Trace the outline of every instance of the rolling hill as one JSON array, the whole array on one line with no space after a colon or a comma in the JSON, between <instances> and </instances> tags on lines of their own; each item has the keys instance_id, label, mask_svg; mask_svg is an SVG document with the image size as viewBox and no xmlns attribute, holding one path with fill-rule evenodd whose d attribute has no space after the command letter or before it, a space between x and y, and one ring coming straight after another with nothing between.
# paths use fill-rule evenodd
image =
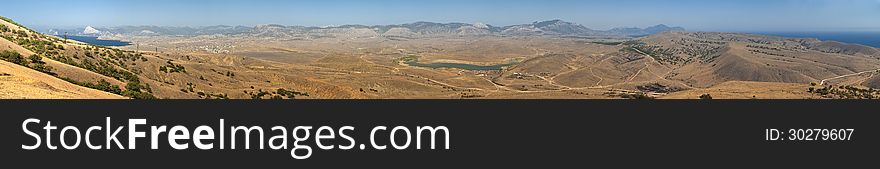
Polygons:
<instances>
[{"instance_id":1,"label":"rolling hill","mask_svg":"<svg viewBox=\"0 0 880 169\"><path fill-rule=\"evenodd\" d=\"M62 66L53 60L44 58L35 61L43 63L24 63L28 60L18 61L26 65L20 65L6 60L18 60L13 58L21 58L34 55L35 53L4 38L0 40L0 51L2 51L3 60L0 60L0 90L0 98L9 99L121 99L125 97L106 92L77 85L50 75L28 67L37 67L37 65L43 65L41 70L52 69L64 69ZM3 18L0 22L0 32L4 37L9 36L10 32L14 32L26 34L33 32L12 22L8 22L8 19ZM31 62L35 60L27 59Z\"/></svg>"},{"instance_id":2,"label":"rolling hill","mask_svg":"<svg viewBox=\"0 0 880 169\"><path fill-rule=\"evenodd\" d=\"M16 63L72 84L130 98L141 99L173 98L180 99L276 98L307 98L311 97L326 98L359 98L363 97L342 86L329 84L313 77L315 72L299 70L295 67L281 71L276 63L234 56L214 56L191 55L175 53L133 51L116 48L97 46L37 33L18 24L7 18L3 18L0 36L5 47L16 51L26 57L33 55L41 58L39 62L28 61ZM96 95L80 97L84 98L101 97Z\"/></svg>"},{"instance_id":3,"label":"rolling hill","mask_svg":"<svg viewBox=\"0 0 880 169\"><path fill-rule=\"evenodd\" d=\"M0 33L4 49L22 56L5 58L8 85L33 86L30 93L48 93L52 91L67 91L47 98L85 98L121 97L141 99L289 99L478 98L652 98L695 99L709 93L715 98L758 99L779 98L875 98L880 92L871 88L880 87L880 53L877 48L815 39L791 38L735 33L707 32L686 32L681 28L662 25L646 28L618 28L606 31L590 29L578 24L555 20L502 27L480 24L418 22L409 24L374 26L350 25L327 27L263 25L252 28L222 26L195 28L135 27L113 29L93 28L87 32L108 36L131 38L152 51L140 51L135 47L101 47L38 33L4 18ZM32 98L23 91L8 90L8 97Z\"/></svg>"},{"instance_id":4,"label":"rolling hill","mask_svg":"<svg viewBox=\"0 0 880 169\"><path fill-rule=\"evenodd\" d=\"M829 78L849 75L862 72L880 69L880 56L875 48L859 45L820 41L813 39L784 38L768 36L732 33L680 32L667 32L641 39L642 44L634 45L633 48L646 52L674 70L667 78L683 81L695 87L708 87L728 81L748 81L794 83L807 84L813 82L817 83Z\"/></svg>"}]
</instances>

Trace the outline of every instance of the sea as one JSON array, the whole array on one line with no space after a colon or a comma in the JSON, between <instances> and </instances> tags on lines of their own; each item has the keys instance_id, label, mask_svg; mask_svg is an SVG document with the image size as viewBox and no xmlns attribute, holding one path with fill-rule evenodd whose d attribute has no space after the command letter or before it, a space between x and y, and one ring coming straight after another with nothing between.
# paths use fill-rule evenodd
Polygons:
<instances>
[{"instance_id":1,"label":"sea","mask_svg":"<svg viewBox=\"0 0 880 169\"><path fill-rule=\"evenodd\" d=\"M835 41L847 43L862 44L862 45L871 46L876 48L880 48L880 31L876 32L753 32L756 34L761 34L766 35L787 37L796 38L816 38L820 40L827 41Z\"/></svg>"},{"instance_id":2,"label":"sea","mask_svg":"<svg viewBox=\"0 0 880 169\"><path fill-rule=\"evenodd\" d=\"M83 36L67 36L69 39L78 41L95 45L102 46L127 46L132 44L129 42L122 41L116 40L106 40L98 39L97 37Z\"/></svg>"}]
</instances>

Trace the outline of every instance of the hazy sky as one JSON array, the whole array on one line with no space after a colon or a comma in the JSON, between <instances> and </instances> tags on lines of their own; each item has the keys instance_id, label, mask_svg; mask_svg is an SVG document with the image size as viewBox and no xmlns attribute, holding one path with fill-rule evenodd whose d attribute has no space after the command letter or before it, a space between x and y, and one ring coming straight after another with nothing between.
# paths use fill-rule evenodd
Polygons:
<instances>
[{"instance_id":1,"label":"hazy sky","mask_svg":"<svg viewBox=\"0 0 880 169\"><path fill-rule=\"evenodd\" d=\"M4 2L0 15L12 18L26 25L45 27L144 25L177 26L240 25L250 26L269 23L289 25L320 26L350 24L397 24L418 21L474 23L478 22L501 26L533 22L541 20L560 19L581 24L594 29L609 29L615 27L642 27L659 24L685 27L691 30L710 31L818 31L865 30L880 31L880 0L307 0L105 0L18 0Z\"/></svg>"}]
</instances>

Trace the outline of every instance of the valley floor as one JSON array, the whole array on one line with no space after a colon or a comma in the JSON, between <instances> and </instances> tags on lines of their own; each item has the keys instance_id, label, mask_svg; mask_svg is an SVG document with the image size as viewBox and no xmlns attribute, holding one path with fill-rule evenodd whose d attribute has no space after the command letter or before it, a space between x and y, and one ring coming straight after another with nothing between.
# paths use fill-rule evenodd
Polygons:
<instances>
[{"instance_id":1,"label":"valley floor","mask_svg":"<svg viewBox=\"0 0 880 169\"><path fill-rule=\"evenodd\" d=\"M604 44L574 39L495 37L457 38L432 38L391 41L379 39L322 39L283 41L230 38L206 40L200 38L143 37L129 40L151 43L173 54L168 57L197 72L207 72L209 67L187 65L220 64L249 72L280 73L301 78L304 82L332 86L333 90L320 90L298 87L290 88L314 94L303 98L434 99L618 99L631 98L698 99L705 94L717 99L809 99L834 98L810 92L809 88L827 85L857 85L867 83L876 74L871 65L880 61L859 58L857 61L869 61L870 64L853 64L842 62L820 63L829 69L819 74L808 75L819 70L802 68L744 67L749 65L720 69L713 67L720 63L744 62L761 66L771 66L780 60L793 60L789 58L771 58L748 52L748 48L736 46L726 54L719 57L728 59L710 63L692 64L685 66L662 62L662 58L624 44ZM420 65L437 64L464 64L480 66L516 63L498 70L468 70L464 68L422 67L410 65L414 61ZM193 50L208 43L236 47L227 53L211 53L218 50ZM743 73L732 73L728 70L744 69L754 70L755 77L740 77ZM202 86L221 87L216 83L190 82ZM272 76L275 80L290 81L295 79ZM804 59L803 64L820 62ZM774 70L779 74L766 75ZM810 55L824 55L813 51ZM252 85L253 81L241 83ZM703 79L688 79L696 76ZM843 58L850 56L834 55ZM787 74L794 70L802 71ZM750 79L769 81L750 81Z\"/></svg>"}]
</instances>

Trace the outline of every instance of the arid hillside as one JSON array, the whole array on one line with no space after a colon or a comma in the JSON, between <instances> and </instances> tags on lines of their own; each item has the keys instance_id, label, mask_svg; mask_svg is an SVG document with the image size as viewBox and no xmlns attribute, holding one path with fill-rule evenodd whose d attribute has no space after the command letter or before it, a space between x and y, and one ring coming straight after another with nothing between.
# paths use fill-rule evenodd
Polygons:
<instances>
[{"instance_id":1,"label":"arid hillside","mask_svg":"<svg viewBox=\"0 0 880 169\"><path fill-rule=\"evenodd\" d=\"M728 81L747 81L770 82L797 83L808 84L812 82L819 83L834 77L846 76L868 71L880 70L880 56L876 49L860 45L846 44L834 42L823 42L813 39L796 39L744 34L726 33L697 33L671 32L648 37L642 40L643 44L635 45L635 47L652 55L666 65L671 65L675 70L668 78L685 82L695 87L708 87Z\"/></svg>"},{"instance_id":2,"label":"arid hillside","mask_svg":"<svg viewBox=\"0 0 880 169\"><path fill-rule=\"evenodd\" d=\"M186 99L265 98L360 98L364 97L350 92L352 88L343 90L338 86L328 84L310 77L316 77L315 72L299 70L295 68L284 69L280 66L265 61L233 56L214 55L205 57L198 55L187 55L176 53L137 52L113 48L96 46L52 36L41 34L28 29L4 17L0 30L4 48L16 51L25 57L40 57L39 62L31 61L16 63L21 65L76 85L132 98L141 99L169 98Z\"/></svg>"},{"instance_id":3,"label":"arid hillside","mask_svg":"<svg viewBox=\"0 0 880 169\"><path fill-rule=\"evenodd\" d=\"M20 66L80 86L135 99L639 99L658 98L697 99L705 95L717 99L749 99L878 98L880 83L880 52L875 48L859 45L825 41L733 33L685 32L666 32L638 38L614 36L570 36L566 34L435 34L425 37L383 36L338 36L340 32L315 28L304 32L295 27L276 26L229 34L177 36L117 34L111 36L138 44L124 47L101 47L33 32L5 18L0 33L6 49L20 53L24 60L3 59ZM588 31L579 25L557 22L541 29ZM425 24L425 29L445 24ZM284 37L270 37L281 32ZM364 29L360 28L332 28L337 29Z\"/></svg>"},{"instance_id":4,"label":"arid hillside","mask_svg":"<svg viewBox=\"0 0 880 169\"><path fill-rule=\"evenodd\" d=\"M76 85L49 75L18 65L4 61L0 61L0 99L123 99L124 97L110 93L105 92Z\"/></svg>"},{"instance_id":5,"label":"arid hillside","mask_svg":"<svg viewBox=\"0 0 880 169\"><path fill-rule=\"evenodd\" d=\"M50 71L52 66L59 67L56 61L39 57L35 57L35 53L16 44L5 39L0 39L0 76L0 98L7 99L121 99L125 97L114 94L77 85L50 75L44 72ZM9 23L4 20L0 22L0 34L6 36L12 32L20 32L28 30L15 24Z\"/></svg>"}]
</instances>

